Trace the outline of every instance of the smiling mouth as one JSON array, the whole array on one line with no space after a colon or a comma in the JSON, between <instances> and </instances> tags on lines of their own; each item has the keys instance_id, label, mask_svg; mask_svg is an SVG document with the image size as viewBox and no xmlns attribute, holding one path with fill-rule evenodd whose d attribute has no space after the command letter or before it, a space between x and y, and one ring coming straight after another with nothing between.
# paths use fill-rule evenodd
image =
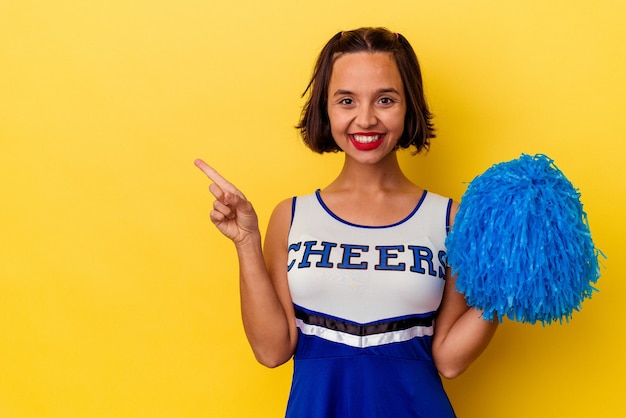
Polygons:
<instances>
[{"instance_id":1,"label":"smiling mouth","mask_svg":"<svg viewBox=\"0 0 626 418\"><path fill-rule=\"evenodd\" d=\"M373 150L377 148L384 142L385 134L350 134L349 137L353 145L357 150L364 151L369 151Z\"/></svg>"},{"instance_id":2,"label":"smiling mouth","mask_svg":"<svg viewBox=\"0 0 626 418\"><path fill-rule=\"evenodd\" d=\"M352 139L357 142L363 144L368 144L373 143L381 139L383 136L382 134L370 135L354 134L350 136L352 137Z\"/></svg>"}]
</instances>

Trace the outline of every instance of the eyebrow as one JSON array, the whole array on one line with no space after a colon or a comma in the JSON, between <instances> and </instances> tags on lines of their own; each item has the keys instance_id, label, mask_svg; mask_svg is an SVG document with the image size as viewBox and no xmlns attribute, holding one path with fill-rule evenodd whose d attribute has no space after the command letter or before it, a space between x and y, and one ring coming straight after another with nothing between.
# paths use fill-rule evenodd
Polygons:
<instances>
[{"instance_id":1,"label":"eyebrow","mask_svg":"<svg viewBox=\"0 0 626 418\"><path fill-rule=\"evenodd\" d=\"M394 88L383 88L378 90L377 89L376 94L392 93L399 94L401 94ZM353 92L349 90L339 89L338 90L337 89L333 95L333 96L344 95L350 95L354 94Z\"/></svg>"}]
</instances>

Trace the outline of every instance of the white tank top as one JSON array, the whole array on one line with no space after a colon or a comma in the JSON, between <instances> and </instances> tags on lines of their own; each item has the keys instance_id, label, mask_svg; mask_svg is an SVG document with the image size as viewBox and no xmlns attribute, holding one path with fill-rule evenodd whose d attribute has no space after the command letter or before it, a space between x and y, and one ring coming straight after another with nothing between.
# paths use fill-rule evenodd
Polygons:
<instances>
[{"instance_id":1,"label":"white tank top","mask_svg":"<svg viewBox=\"0 0 626 418\"><path fill-rule=\"evenodd\" d=\"M442 299L445 277L445 240L449 224L451 200L425 191L420 201L406 218L392 225L372 227L352 224L338 217L327 208L318 192L294 199L291 228L289 234L288 277L292 300L296 306L348 321L362 324L410 315L431 313L437 310Z\"/></svg>"}]
</instances>

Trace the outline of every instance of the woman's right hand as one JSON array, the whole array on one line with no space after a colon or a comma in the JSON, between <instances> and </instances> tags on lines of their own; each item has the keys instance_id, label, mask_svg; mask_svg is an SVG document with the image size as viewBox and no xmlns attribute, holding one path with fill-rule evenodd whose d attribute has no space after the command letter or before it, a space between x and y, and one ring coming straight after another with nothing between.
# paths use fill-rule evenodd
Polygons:
<instances>
[{"instance_id":1,"label":"woman's right hand","mask_svg":"<svg viewBox=\"0 0 626 418\"><path fill-rule=\"evenodd\" d=\"M260 234L257 215L252 205L238 189L202 160L198 159L193 163L213 182L208 188L215 198L213 205L213 209L210 214L210 218L220 232L233 241L237 245L245 243L251 239L260 239Z\"/></svg>"},{"instance_id":2,"label":"woman's right hand","mask_svg":"<svg viewBox=\"0 0 626 418\"><path fill-rule=\"evenodd\" d=\"M293 305L287 279L288 250L287 246L291 212L291 200L286 200L277 207L270 219L265 242L265 253L262 245L257 216L251 204L238 189L202 160L196 160L195 165L206 174L213 183L208 188L215 198L210 216L211 220L222 233L233 241L237 251L239 266L241 309L244 328L251 347L258 361L268 367L275 367L288 361L294 353L298 338Z\"/></svg>"}]
</instances>

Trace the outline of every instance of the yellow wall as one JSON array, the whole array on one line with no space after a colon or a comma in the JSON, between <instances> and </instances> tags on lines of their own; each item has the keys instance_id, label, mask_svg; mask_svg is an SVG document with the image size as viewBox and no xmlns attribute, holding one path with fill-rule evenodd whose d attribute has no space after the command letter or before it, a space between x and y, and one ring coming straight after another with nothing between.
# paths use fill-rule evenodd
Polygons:
<instances>
[{"instance_id":1,"label":"yellow wall","mask_svg":"<svg viewBox=\"0 0 626 418\"><path fill-rule=\"evenodd\" d=\"M626 232L622 216L626 202L626 126L624 117L626 90L626 7L624 1L496 1L346 0L255 2L251 1L0 0L0 18L0 414L0 418L67 417L276 417L282 415L289 385L291 365L270 371L254 363L239 320L236 261L233 249L210 225L207 181L191 162L202 156L238 185L255 204L264 226L276 201L323 186L338 172L340 157L314 155L301 145L294 129L313 61L322 44L336 31L366 25L384 25L401 32L412 42L422 62L427 92L439 131L429 156L402 155L402 164L416 183L459 199L468 181L496 162L514 159L521 153L547 153L581 191L597 246L609 256L597 293L567 325L545 327L505 323L486 353L464 376L445 384L460 417L625 417L626 337L622 294L626 293L623 242Z\"/></svg>"}]
</instances>

